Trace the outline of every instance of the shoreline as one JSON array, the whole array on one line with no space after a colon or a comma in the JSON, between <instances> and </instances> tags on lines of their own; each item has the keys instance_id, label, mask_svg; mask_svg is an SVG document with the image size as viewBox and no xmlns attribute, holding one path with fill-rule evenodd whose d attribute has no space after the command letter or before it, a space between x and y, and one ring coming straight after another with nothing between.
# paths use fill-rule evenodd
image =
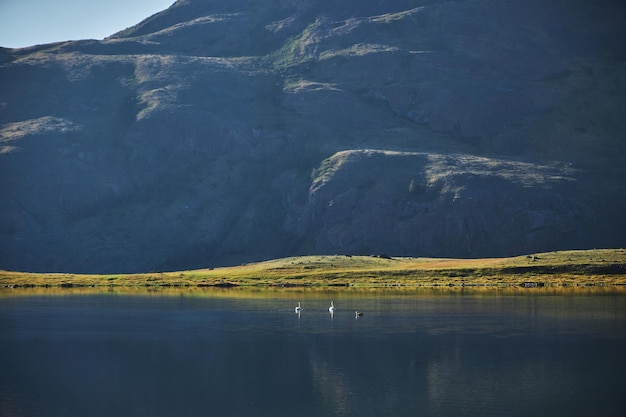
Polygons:
<instances>
[{"instance_id":1,"label":"shoreline","mask_svg":"<svg viewBox=\"0 0 626 417\"><path fill-rule=\"evenodd\" d=\"M28 273L22 272L0 271L0 288L129 288L222 288L245 287L310 288L345 288L361 287L365 288L478 287L521 287L525 288L562 287L626 286L626 249L595 249L538 253L514 257L467 259L393 257L385 255L367 256L337 255L304 256L278 259L235 266L184 271L119 274Z\"/></svg>"}]
</instances>

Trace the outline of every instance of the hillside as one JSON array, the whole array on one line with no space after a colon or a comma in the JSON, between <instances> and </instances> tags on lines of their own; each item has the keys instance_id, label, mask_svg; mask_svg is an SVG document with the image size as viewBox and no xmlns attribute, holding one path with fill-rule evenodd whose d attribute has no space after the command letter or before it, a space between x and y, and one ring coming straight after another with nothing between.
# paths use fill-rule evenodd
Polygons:
<instances>
[{"instance_id":1,"label":"hillside","mask_svg":"<svg viewBox=\"0 0 626 417\"><path fill-rule=\"evenodd\" d=\"M445 257L497 257L555 250L626 246L626 19L626 7L619 1L546 0L512 1L305 0L179 0L166 10L104 40L88 40L0 50L0 268L5 270L101 273L178 270L229 265L313 253Z\"/></svg>"}]
</instances>

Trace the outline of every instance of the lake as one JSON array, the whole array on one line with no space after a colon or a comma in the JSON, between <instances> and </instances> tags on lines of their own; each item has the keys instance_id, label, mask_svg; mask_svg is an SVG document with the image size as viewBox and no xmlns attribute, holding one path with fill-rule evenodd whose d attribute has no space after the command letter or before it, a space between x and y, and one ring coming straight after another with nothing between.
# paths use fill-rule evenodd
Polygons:
<instances>
[{"instance_id":1,"label":"lake","mask_svg":"<svg viewBox=\"0 0 626 417\"><path fill-rule=\"evenodd\" d=\"M626 291L614 289L543 289L489 290L269 290L211 289L206 290L123 293L44 292L7 290L0 293L0 415L5 417L86 416L337 416L626 416ZM332 317L328 310L331 299L337 308ZM303 312L295 314L296 303L301 301ZM356 318L356 309L365 314Z\"/></svg>"}]
</instances>

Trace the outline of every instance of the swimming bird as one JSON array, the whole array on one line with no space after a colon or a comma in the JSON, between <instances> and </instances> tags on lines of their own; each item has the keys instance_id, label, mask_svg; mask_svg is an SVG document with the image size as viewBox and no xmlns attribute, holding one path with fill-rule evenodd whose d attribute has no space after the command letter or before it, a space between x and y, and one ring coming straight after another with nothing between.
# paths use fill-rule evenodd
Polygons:
<instances>
[{"instance_id":1,"label":"swimming bird","mask_svg":"<svg viewBox=\"0 0 626 417\"><path fill-rule=\"evenodd\" d=\"M331 304L328 310L329 310L329 312L333 313L335 309L334 304L333 300L332 302L331 300Z\"/></svg>"},{"instance_id":2,"label":"swimming bird","mask_svg":"<svg viewBox=\"0 0 626 417\"><path fill-rule=\"evenodd\" d=\"M355 318L362 317L364 315L363 312L355 311Z\"/></svg>"},{"instance_id":3,"label":"swimming bird","mask_svg":"<svg viewBox=\"0 0 626 417\"><path fill-rule=\"evenodd\" d=\"M295 313L297 313L301 312L302 308L301 309L301 304L302 303L298 302L298 306L296 307L295 308Z\"/></svg>"}]
</instances>

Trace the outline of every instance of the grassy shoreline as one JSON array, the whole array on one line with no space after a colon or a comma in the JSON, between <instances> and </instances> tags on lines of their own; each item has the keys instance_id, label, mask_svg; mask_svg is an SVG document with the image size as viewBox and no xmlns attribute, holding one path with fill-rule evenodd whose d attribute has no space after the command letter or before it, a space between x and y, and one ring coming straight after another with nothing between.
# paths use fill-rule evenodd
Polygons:
<instances>
[{"instance_id":1,"label":"grassy shoreline","mask_svg":"<svg viewBox=\"0 0 626 417\"><path fill-rule=\"evenodd\" d=\"M0 271L0 288L143 287L357 287L451 287L459 286L498 287L613 286L626 286L626 249L595 249L590 250L547 252L507 258L463 259L390 257L382 256L352 256L336 255L291 257L231 267L170 272L157 272L138 274L102 274L32 273Z\"/></svg>"}]
</instances>

